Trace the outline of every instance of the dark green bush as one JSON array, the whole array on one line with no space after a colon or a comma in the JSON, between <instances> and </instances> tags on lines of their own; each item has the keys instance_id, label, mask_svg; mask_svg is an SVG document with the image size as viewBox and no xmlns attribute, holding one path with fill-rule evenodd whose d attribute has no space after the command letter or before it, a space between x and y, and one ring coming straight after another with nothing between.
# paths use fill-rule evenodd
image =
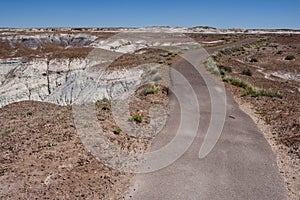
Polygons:
<instances>
[{"instance_id":1,"label":"dark green bush","mask_svg":"<svg viewBox=\"0 0 300 200\"><path fill-rule=\"evenodd\" d=\"M113 131L114 134L119 135L120 134L122 130L118 127Z\"/></svg>"},{"instance_id":2,"label":"dark green bush","mask_svg":"<svg viewBox=\"0 0 300 200\"><path fill-rule=\"evenodd\" d=\"M144 89L141 91L140 95L142 96L146 96L150 94L157 94L158 92L158 88L154 85L150 85L148 86Z\"/></svg>"},{"instance_id":3,"label":"dark green bush","mask_svg":"<svg viewBox=\"0 0 300 200\"><path fill-rule=\"evenodd\" d=\"M289 55L285 57L285 60L294 60L295 58L295 56L291 55Z\"/></svg>"},{"instance_id":4,"label":"dark green bush","mask_svg":"<svg viewBox=\"0 0 300 200\"><path fill-rule=\"evenodd\" d=\"M248 76L252 76L252 73L250 69L244 69L246 70L242 70L241 74L244 75Z\"/></svg>"},{"instance_id":5,"label":"dark green bush","mask_svg":"<svg viewBox=\"0 0 300 200\"><path fill-rule=\"evenodd\" d=\"M257 62L259 61L255 58L251 58L250 61L251 63L256 62Z\"/></svg>"},{"instance_id":6,"label":"dark green bush","mask_svg":"<svg viewBox=\"0 0 300 200\"><path fill-rule=\"evenodd\" d=\"M136 114L132 116L131 115L130 121L134 121L138 123L141 123L142 121L142 116L140 114Z\"/></svg>"},{"instance_id":7,"label":"dark green bush","mask_svg":"<svg viewBox=\"0 0 300 200\"><path fill-rule=\"evenodd\" d=\"M231 73L232 72L232 68L228 66L220 65L218 67L220 71L228 72Z\"/></svg>"}]
</instances>

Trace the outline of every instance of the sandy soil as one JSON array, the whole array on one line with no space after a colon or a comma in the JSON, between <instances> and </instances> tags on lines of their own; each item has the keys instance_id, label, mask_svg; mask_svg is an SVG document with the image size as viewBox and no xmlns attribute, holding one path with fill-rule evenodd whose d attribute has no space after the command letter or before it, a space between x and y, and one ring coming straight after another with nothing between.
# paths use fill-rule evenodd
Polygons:
<instances>
[{"instance_id":1,"label":"sandy soil","mask_svg":"<svg viewBox=\"0 0 300 200\"><path fill-rule=\"evenodd\" d=\"M40 102L26 101L8 105L0 109L0 199L120 199L129 186L131 174L119 172L104 165L98 161L85 149L77 135L72 117L71 107L64 107ZM244 89L229 84L225 84L234 94L242 109L252 117L262 131L276 153L280 170L286 182L290 199L299 199L300 183L300 117L300 84L298 79L300 67L300 35L262 35L263 40L254 43L240 48L225 50L217 56L217 60L222 70L231 68L230 72L225 70L223 74L242 80L260 88L269 89L282 94L282 98L259 96L260 97L242 96ZM147 150L153 138L138 138L130 136L124 131L117 131L118 127L113 119L109 101L100 101L96 103L99 122L109 140L127 151L142 152ZM153 85L145 85L140 88L130 102L130 114L142 116L142 122L130 121L138 126L143 126L149 123L149 110L151 106L158 104L166 107L168 99L168 89L154 81ZM47 55L54 57L85 57L92 49L88 47L76 47L68 49L62 49L58 46L46 45L41 49L33 50L21 45L14 48L9 47L7 41L1 41L0 56L8 57L17 49L17 56L24 56L28 58ZM141 64L150 63L169 64L178 58L175 53L168 53L160 50L144 49L134 54L124 54L107 69L112 70L135 67ZM222 44L208 44L213 41L222 40L223 44L230 43L246 38L242 35L234 35L190 34L189 36L199 42L207 42L206 46L218 45ZM159 76L163 81L168 75L164 72L159 72ZM143 92L154 85L156 90L148 93ZM115 33L109 33L98 36L104 39ZM252 72L250 76L242 72L248 69ZM291 59L285 59L290 55L295 56Z\"/></svg>"},{"instance_id":2,"label":"sandy soil","mask_svg":"<svg viewBox=\"0 0 300 200\"><path fill-rule=\"evenodd\" d=\"M73 120L72 107L64 107L46 103L30 101L25 101L11 104L0 109L0 192L0 199L122 199L125 191L129 188L129 184L132 174L120 172L106 166L100 162L86 150L77 134ZM130 121L140 127L150 123L149 112L150 107L158 104L167 109L168 95L168 67L166 65L149 71L149 83L140 87L130 101L130 112L131 116L138 114L142 117L142 122ZM96 102L97 116L105 135L115 144L125 151L142 153L147 150L151 143L153 137L134 137L121 130L117 131L118 127L114 120L110 107L110 101L104 100ZM151 49L139 54L133 55L125 54L113 63L108 70L114 70L135 67L140 64L151 63L169 63L175 55Z\"/></svg>"},{"instance_id":3,"label":"sandy soil","mask_svg":"<svg viewBox=\"0 0 300 200\"><path fill-rule=\"evenodd\" d=\"M64 107L40 102L26 101L23 102L11 104L1 109L0 116L1 121L0 156L0 198L5 199L115 199L127 189L130 174L121 173L113 169L107 167L96 160L90 153L86 151L79 138L76 132L72 117L71 107Z\"/></svg>"}]
</instances>

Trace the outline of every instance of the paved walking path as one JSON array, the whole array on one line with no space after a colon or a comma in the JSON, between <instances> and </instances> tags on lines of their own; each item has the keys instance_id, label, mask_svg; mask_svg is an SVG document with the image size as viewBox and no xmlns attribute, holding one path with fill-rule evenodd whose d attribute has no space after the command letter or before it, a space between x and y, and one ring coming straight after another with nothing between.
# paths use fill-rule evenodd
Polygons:
<instances>
[{"instance_id":1,"label":"paved walking path","mask_svg":"<svg viewBox=\"0 0 300 200\"><path fill-rule=\"evenodd\" d=\"M217 143L211 152L204 159L199 159L199 151L209 124L211 115L211 106L210 97L204 79L197 75L198 72L187 61L183 60L174 63L172 67L182 74L189 81L197 95L200 111L200 123L197 135L190 148L177 160L172 165L157 171L149 173L135 175L130 193L128 194L127 199L144 200L197 200L201 199L214 200L219 200L235 199L242 200L248 199L259 200L281 200L286 198L286 190L276 164L276 158L268 143L264 137L250 117L240 110L238 105L234 100L231 94L227 91L227 110L224 127L221 135ZM152 149L157 149L168 143L174 136L174 130L177 130L180 119L180 107L174 94L170 94L170 116L163 131L155 138ZM193 60L194 64L202 62L205 56L199 55L199 51L196 50L188 55ZM172 84L173 90L179 89L180 85L173 81ZM213 81L208 74L204 78L208 80ZM210 48L209 53L218 49L216 48ZM204 71L203 66L198 69ZM174 79L171 72L171 81Z\"/></svg>"}]
</instances>

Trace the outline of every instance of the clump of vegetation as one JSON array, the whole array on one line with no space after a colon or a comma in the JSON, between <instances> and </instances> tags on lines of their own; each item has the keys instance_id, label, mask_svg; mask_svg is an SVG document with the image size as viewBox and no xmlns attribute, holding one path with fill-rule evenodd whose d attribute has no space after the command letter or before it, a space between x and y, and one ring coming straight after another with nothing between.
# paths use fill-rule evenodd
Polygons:
<instances>
[{"instance_id":1,"label":"clump of vegetation","mask_svg":"<svg viewBox=\"0 0 300 200\"><path fill-rule=\"evenodd\" d=\"M204 63L205 68L212 74L218 76L220 76L221 75L219 70L215 62L213 57L209 57Z\"/></svg>"},{"instance_id":2,"label":"clump of vegetation","mask_svg":"<svg viewBox=\"0 0 300 200\"><path fill-rule=\"evenodd\" d=\"M251 43L251 46L258 47L260 47L268 44L269 38L262 38L259 40Z\"/></svg>"},{"instance_id":3,"label":"clump of vegetation","mask_svg":"<svg viewBox=\"0 0 300 200\"><path fill-rule=\"evenodd\" d=\"M122 131L121 128L117 127L113 132L115 135L119 135L121 132Z\"/></svg>"},{"instance_id":4,"label":"clump of vegetation","mask_svg":"<svg viewBox=\"0 0 300 200\"><path fill-rule=\"evenodd\" d=\"M146 87L146 88L141 91L140 95L142 96L146 96L150 94L157 94L159 89L158 88L158 87L154 85L150 85Z\"/></svg>"},{"instance_id":5,"label":"clump of vegetation","mask_svg":"<svg viewBox=\"0 0 300 200\"><path fill-rule=\"evenodd\" d=\"M244 75L248 76L252 76L252 73L250 69L246 69L242 70L241 74Z\"/></svg>"},{"instance_id":6,"label":"clump of vegetation","mask_svg":"<svg viewBox=\"0 0 300 200\"><path fill-rule=\"evenodd\" d=\"M223 50L220 51L217 53L210 56L213 61L218 62L219 62L221 57L222 57L221 52Z\"/></svg>"},{"instance_id":7,"label":"clump of vegetation","mask_svg":"<svg viewBox=\"0 0 300 200\"><path fill-rule=\"evenodd\" d=\"M245 51L244 47L242 46L238 47L233 47L231 50L231 52L234 52Z\"/></svg>"},{"instance_id":8,"label":"clump of vegetation","mask_svg":"<svg viewBox=\"0 0 300 200\"><path fill-rule=\"evenodd\" d=\"M132 121L136 121L134 122L141 123L142 121L142 116L139 114L135 114L131 116L129 120Z\"/></svg>"},{"instance_id":9,"label":"clump of vegetation","mask_svg":"<svg viewBox=\"0 0 300 200\"><path fill-rule=\"evenodd\" d=\"M241 95L244 96L258 97L261 96L272 97L281 98L279 99L283 98L283 95L281 93L273 91L272 89L265 89L252 87L248 87L250 88L247 88L245 92Z\"/></svg>"},{"instance_id":10,"label":"clump of vegetation","mask_svg":"<svg viewBox=\"0 0 300 200\"><path fill-rule=\"evenodd\" d=\"M25 114L28 116L32 116L34 114L30 111L29 111Z\"/></svg>"},{"instance_id":11,"label":"clump of vegetation","mask_svg":"<svg viewBox=\"0 0 300 200\"><path fill-rule=\"evenodd\" d=\"M222 71L230 73L232 72L232 68L228 66L220 65L218 67L220 71Z\"/></svg>"},{"instance_id":12,"label":"clump of vegetation","mask_svg":"<svg viewBox=\"0 0 300 200\"><path fill-rule=\"evenodd\" d=\"M225 77L221 79L223 80L223 81L231 84L232 85L245 89L250 85L245 82L239 79L230 77Z\"/></svg>"},{"instance_id":13,"label":"clump of vegetation","mask_svg":"<svg viewBox=\"0 0 300 200\"><path fill-rule=\"evenodd\" d=\"M245 48L250 48L251 47L250 44L243 44L242 46Z\"/></svg>"},{"instance_id":14,"label":"clump of vegetation","mask_svg":"<svg viewBox=\"0 0 300 200\"><path fill-rule=\"evenodd\" d=\"M281 93L273 91L272 89L268 89L258 88L237 78L229 77L228 77L221 79L225 82L227 82L235 86L245 89L245 92L241 95L243 96L247 96L256 97L263 96L270 97L283 98L283 96Z\"/></svg>"},{"instance_id":15,"label":"clump of vegetation","mask_svg":"<svg viewBox=\"0 0 300 200\"><path fill-rule=\"evenodd\" d=\"M239 52L244 52L245 50L246 49L242 46L238 46L240 47L234 47L225 49L218 51L222 54L227 55L231 55L232 53Z\"/></svg>"},{"instance_id":16,"label":"clump of vegetation","mask_svg":"<svg viewBox=\"0 0 300 200\"><path fill-rule=\"evenodd\" d=\"M101 101L99 100L97 100L95 104L97 108L101 109L102 110L110 110L110 103L108 99L106 98L102 99Z\"/></svg>"},{"instance_id":17,"label":"clump of vegetation","mask_svg":"<svg viewBox=\"0 0 300 200\"><path fill-rule=\"evenodd\" d=\"M110 105L106 102L105 102L101 105L101 109L104 110L110 110Z\"/></svg>"},{"instance_id":18,"label":"clump of vegetation","mask_svg":"<svg viewBox=\"0 0 300 200\"><path fill-rule=\"evenodd\" d=\"M57 144L49 142L47 144L48 147L57 146Z\"/></svg>"},{"instance_id":19,"label":"clump of vegetation","mask_svg":"<svg viewBox=\"0 0 300 200\"><path fill-rule=\"evenodd\" d=\"M5 174L6 170L5 168L0 168L0 176L3 176Z\"/></svg>"},{"instance_id":20,"label":"clump of vegetation","mask_svg":"<svg viewBox=\"0 0 300 200\"><path fill-rule=\"evenodd\" d=\"M285 58L285 60L294 60L295 58L295 56L293 55L287 55Z\"/></svg>"},{"instance_id":21,"label":"clump of vegetation","mask_svg":"<svg viewBox=\"0 0 300 200\"><path fill-rule=\"evenodd\" d=\"M229 55L233 52L229 49L225 49L223 50L218 51L221 53L219 54Z\"/></svg>"},{"instance_id":22,"label":"clump of vegetation","mask_svg":"<svg viewBox=\"0 0 300 200\"><path fill-rule=\"evenodd\" d=\"M257 62L259 61L255 58L251 58L250 61L251 63L256 62Z\"/></svg>"},{"instance_id":23,"label":"clump of vegetation","mask_svg":"<svg viewBox=\"0 0 300 200\"><path fill-rule=\"evenodd\" d=\"M265 120L264 118L266 124L269 125L271 125L271 118L269 116L265 116Z\"/></svg>"},{"instance_id":24,"label":"clump of vegetation","mask_svg":"<svg viewBox=\"0 0 300 200\"><path fill-rule=\"evenodd\" d=\"M166 61L161 59L159 60L158 61L159 64L164 64L165 62Z\"/></svg>"}]
</instances>

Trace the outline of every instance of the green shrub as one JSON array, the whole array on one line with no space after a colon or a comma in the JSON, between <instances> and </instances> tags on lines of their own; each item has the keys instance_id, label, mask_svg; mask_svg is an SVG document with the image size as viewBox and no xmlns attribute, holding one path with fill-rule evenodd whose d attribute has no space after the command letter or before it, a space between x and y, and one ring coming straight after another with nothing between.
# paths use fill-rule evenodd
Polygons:
<instances>
[{"instance_id":1,"label":"green shrub","mask_svg":"<svg viewBox=\"0 0 300 200\"><path fill-rule=\"evenodd\" d=\"M4 175L7 170L7 169L0 167L0 176Z\"/></svg>"},{"instance_id":2,"label":"green shrub","mask_svg":"<svg viewBox=\"0 0 300 200\"><path fill-rule=\"evenodd\" d=\"M285 60L294 60L295 58L295 56L291 55L289 55L285 57Z\"/></svg>"},{"instance_id":3,"label":"green shrub","mask_svg":"<svg viewBox=\"0 0 300 200\"><path fill-rule=\"evenodd\" d=\"M267 116L265 116L265 120L264 118L266 124L269 125L271 124L271 118Z\"/></svg>"},{"instance_id":4,"label":"green shrub","mask_svg":"<svg viewBox=\"0 0 300 200\"><path fill-rule=\"evenodd\" d=\"M248 76L252 76L252 73L250 69L246 69L242 70L241 74L244 75Z\"/></svg>"},{"instance_id":5,"label":"green shrub","mask_svg":"<svg viewBox=\"0 0 300 200\"><path fill-rule=\"evenodd\" d=\"M225 49L218 51L222 54L227 55L229 55L233 52L229 49Z\"/></svg>"},{"instance_id":6,"label":"green shrub","mask_svg":"<svg viewBox=\"0 0 300 200\"><path fill-rule=\"evenodd\" d=\"M141 123L142 121L142 116L140 114L136 114L132 116L131 115L130 121L134 121L138 123Z\"/></svg>"},{"instance_id":7,"label":"green shrub","mask_svg":"<svg viewBox=\"0 0 300 200\"><path fill-rule=\"evenodd\" d=\"M110 110L110 105L109 104L105 102L105 103L102 104L101 107L102 110Z\"/></svg>"},{"instance_id":8,"label":"green shrub","mask_svg":"<svg viewBox=\"0 0 300 200\"><path fill-rule=\"evenodd\" d=\"M234 47L230 50L233 52L245 51L244 47L242 46L238 47Z\"/></svg>"},{"instance_id":9,"label":"green shrub","mask_svg":"<svg viewBox=\"0 0 300 200\"><path fill-rule=\"evenodd\" d=\"M160 64L164 64L165 62L165 60L158 60L159 65Z\"/></svg>"},{"instance_id":10,"label":"green shrub","mask_svg":"<svg viewBox=\"0 0 300 200\"><path fill-rule=\"evenodd\" d=\"M250 61L251 63L256 62L257 62L259 61L255 58L251 58Z\"/></svg>"},{"instance_id":11,"label":"green shrub","mask_svg":"<svg viewBox=\"0 0 300 200\"><path fill-rule=\"evenodd\" d=\"M114 134L119 135L120 134L122 130L118 127L113 131Z\"/></svg>"},{"instance_id":12,"label":"green shrub","mask_svg":"<svg viewBox=\"0 0 300 200\"><path fill-rule=\"evenodd\" d=\"M219 64L218 68L221 72L222 71L230 73L232 72L232 68L228 66L220 65Z\"/></svg>"},{"instance_id":13,"label":"green shrub","mask_svg":"<svg viewBox=\"0 0 300 200\"><path fill-rule=\"evenodd\" d=\"M281 93L273 91L272 89L268 89L258 88L239 79L230 77L224 77L222 80L225 82L227 82L235 86L245 89L244 94L243 92L242 96L247 96L256 97L263 96L270 97L283 98L283 96Z\"/></svg>"},{"instance_id":14,"label":"green shrub","mask_svg":"<svg viewBox=\"0 0 300 200\"><path fill-rule=\"evenodd\" d=\"M222 79L224 82L227 82L231 84L232 85L246 89L249 85L245 82L239 79L230 77L227 77Z\"/></svg>"},{"instance_id":15,"label":"green shrub","mask_svg":"<svg viewBox=\"0 0 300 200\"><path fill-rule=\"evenodd\" d=\"M155 85L152 85L148 86L144 89L141 91L140 95L142 96L146 96L150 94L157 94L158 93L158 89Z\"/></svg>"},{"instance_id":16,"label":"green shrub","mask_svg":"<svg viewBox=\"0 0 300 200\"><path fill-rule=\"evenodd\" d=\"M218 67L217 67L213 57L210 57L203 63L205 67L207 70L208 71L212 74L216 76L220 76L221 75L219 70Z\"/></svg>"}]
</instances>

